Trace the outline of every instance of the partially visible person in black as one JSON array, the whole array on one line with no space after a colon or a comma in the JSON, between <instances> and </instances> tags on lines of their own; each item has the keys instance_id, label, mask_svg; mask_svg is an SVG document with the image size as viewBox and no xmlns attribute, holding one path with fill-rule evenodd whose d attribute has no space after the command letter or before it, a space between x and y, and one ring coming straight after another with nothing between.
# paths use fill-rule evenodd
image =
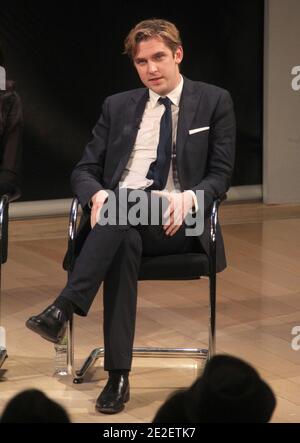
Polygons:
<instances>
[{"instance_id":1,"label":"partially visible person in black","mask_svg":"<svg viewBox=\"0 0 300 443\"><path fill-rule=\"evenodd\" d=\"M6 90L0 90L0 197L5 194L15 194L20 192L20 176L22 149L22 136L23 120L21 100L15 89L15 83L12 81L6 80ZM5 68L3 53L0 46L0 66Z\"/></svg>"},{"instance_id":2,"label":"partially visible person in black","mask_svg":"<svg viewBox=\"0 0 300 443\"><path fill-rule=\"evenodd\" d=\"M68 415L64 408L56 402L48 398L41 390L32 389L30 390L26 390L14 396L7 404L3 412L0 423L71 423Z\"/></svg>"},{"instance_id":3,"label":"partially visible person in black","mask_svg":"<svg viewBox=\"0 0 300 443\"><path fill-rule=\"evenodd\" d=\"M276 399L272 390L253 367L244 361L230 355L216 355L207 363L203 373L190 388L183 391L177 391L161 406L153 420L154 423L266 423L270 421L276 405Z\"/></svg>"}]
</instances>

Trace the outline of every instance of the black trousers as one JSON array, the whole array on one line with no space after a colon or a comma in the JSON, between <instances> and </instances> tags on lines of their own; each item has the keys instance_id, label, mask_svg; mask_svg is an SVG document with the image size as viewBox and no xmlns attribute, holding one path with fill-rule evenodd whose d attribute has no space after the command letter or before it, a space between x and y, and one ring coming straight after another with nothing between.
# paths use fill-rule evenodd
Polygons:
<instances>
[{"instance_id":1,"label":"black trousers","mask_svg":"<svg viewBox=\"0 0 300 443\"><path fill-rule=\"evenodd\" d=\"M195 249L195 237L186 237L184 224L173 237L165 236L162 225L162 214L159 215L160 225L140 225L134 226L128 222L124 225L96 225L90 232L75 263L74 269L61 295L70 300L76 307L75 312L82 316L86 316L102 282L104 282L104 345L105 351L104 370L123 369L131 370L137 301L137 285L141 256L152 256L191 252ZM151 217L150 193L147 193L148 216ZM128 211L134 203L128 204ZM129 194L131 190L125 190ZM119 197L117 192L117 202Z\"/></svg>"}]
</instances>

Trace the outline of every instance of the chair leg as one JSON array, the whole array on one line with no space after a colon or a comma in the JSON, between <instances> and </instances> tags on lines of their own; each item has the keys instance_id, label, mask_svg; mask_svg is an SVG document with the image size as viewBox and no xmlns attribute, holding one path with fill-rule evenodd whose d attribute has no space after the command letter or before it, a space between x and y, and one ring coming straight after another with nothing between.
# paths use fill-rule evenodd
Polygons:
<instances>
[{"instance_id":1,"label":"chair leg","mask_svg":"<svg viewBox=\"0 0 300 443\"><path fill-rule=\"evenodd\" d=\"M6 348L2 347L0 347L0 368L1 368L6 358L8 357Z\"/></svg>"},{"instance_id":2,"label":"chair leg","mask_svg":"<svg viewBox=\"0 0 300 443\"><path fill-rule=\"evenodd\" d=\"M67 359L68 375L73 375L73 383L78 384L82 383L84 377L88 371L95 363L100 357L104 355L104 348L97 348L90 353L89 357L85 361L80 369L76 371L74 369L74 327L73 319L74 321L73 315L68 322L67 335Z\"/></svg>"},{"instance_id":3,"label":"chair leg","mask_svg":"<svg viewBox=\"0 0 300 443\"><path fill-rule=\"evenodd\" d=\"M104 349L103 347L101 348L97 348L93 350L84 362L80 369L75 372L76 375L73 380L73 383L77 384L81 384L84 380L84 376L86 375L90 368L92 368L96 362L99 358L104 356Z\"/></svg>"},{"instance_id":4,"label":"chair leg","mask_svg":"<svg viewBox=\"0 0 300 443\"><path fill-rule=\"evenodd\" d=\"M207 359L208 355L208 350L204 349L196 348L197 349L189 348L171 348L133 347L133 356L136 357L182 357L202 359ZM100 347L93 350L84 362L80 369L76 371L76 375L74 378L73 383L80 384L84 382L84 378L87 373L91 367L93 367L96 362L99 358L104 357L104 347Z\"/></svg>"},{"instance_id":5,"label":"chair leg","mask_svg":"<svg viewBox=\"0 0 300 443\"><path fill-rule=\"evenodd\" d=\"M208 353L208 349L194 348L170 348L140 347L134 347L133 350L133 356L142 357L176 357L199 358L206 358Z\"/></svg>"},{"instance_id":6,"label":"chair leg","mask_svg":"<svg viewBox=\"0 0 300 443\"><path fill-rule=\"evenodd\" d=\"M210 295L210 303L209 326L209 346L208 359L209 359L215 355L216 349L216 334L215 336L216 328L216 275L214 272L214 274L210 276L209 283L210 289L209 287Z\"/></svg>"},{"instance_id":7,"label":"chair leg","mask_svg":"<svg viewBox=\"0 0 300 443\"><path fill-rule=\"evenodd\" d=\"M74 336L73 319L73 315L68 322L67 333L67 363L68 375L72 375L73 377L74 371Z\"/></svg>"},{"instance_id":8,"label":"chair leg","mask_svg":"<svg viewBox=\"0 0 300 443\"><path fill-rule=\"evenodd\" d=\"M74 376L74 342L73 333L74 335L73 326L73 315L67 323L67 329L66 334L63 338L60 343L54 345L54 349L56 354L55 362L56 360L55 375L62 377L69 375Z\"/></svg>"},{"instance_id":9,"label":"chair leg","mask_svg":"<svg viewBox=\"0 0 300 443\"><path fill-rule=\"evenodd\" d=\"M215 355L216 351L216 282L217 278L216 269L216 238L218 215L218 201L214 201L211 217L210 244L209 272L209 301L210 307L209 330L209 359Z\"/></svg>"},{"instance_id":10,"label":"chair leg","mask_svg":"<svg viewBox=\"0 0 300 443\"><path fill-rule=\"evenodd\" d=\"M7 354L6 343L6 336L4 327L0 326L0 369L8 356ZM1 298L2 294L1 288L2 290L1 283L1 267L2 269L1 260L0 263L0 319L1 321L2 296ZM0 251L0 255L2 252L3 251ZM0 239L0 243L1 241L3 239ZM1 246L0 244L0 248L1 250Z\"/></svg>"}]
</instances>

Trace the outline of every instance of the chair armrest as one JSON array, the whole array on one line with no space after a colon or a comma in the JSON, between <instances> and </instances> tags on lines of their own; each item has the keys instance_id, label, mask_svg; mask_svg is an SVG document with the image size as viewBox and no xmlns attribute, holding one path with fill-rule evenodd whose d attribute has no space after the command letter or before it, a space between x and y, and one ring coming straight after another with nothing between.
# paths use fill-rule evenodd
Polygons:
<instances>
[{"instance_id":1,"label":"chair armrest","mask_svg":"<svg viewBox=\"0 0 300 443\"><path fill-rule=\"evenodd\" d=\"M78 214L79 202L77 198L75 196L72 201L69 218L69 241L71 241L72 242L75 238L76 234L77 220Z\"/></svg>"},{"instance_id":2,"label":"chair armrest","mask_svg":"<svg viewBox=\"0 0 300 443\"><path fill-rule=\"evenodd\" d=\"M19 195L16 194L12 195L8 194L4 194L0 199L0 265L5 263L7 260L7 255L8 233L8 209L9 203L15 199L17 199Z\"/></svg>"},{"instance_id":3,"label":"chair armrest","mask_svg":"<svg viewBox=\"0 0 300 443\"><path fill-rule=\"evenodd\" d=\"M4 211L6 207L10 200L9 199L9 195L6 194L2 196L0 200L0 230L3 222L3 217Z\"/></svg>"},{"instance_id":4,"label":"chair armrest","mask_svg":"<svg viewBox=\"0 0 300 443\"><path fill-rule=\"evenodd\" d=\"M209 242L210 262L209 260L210 266L210 275L215 277L216 273L216 236L218 221L218 210L221 203L227 198L227 194L225 194L214 200L213 204L211 208L210 217L210 233Z\"/></svg>"},{"instance_id":5,"label":"chair armrest","mask_svg":"<svg viewBox=\"0 0 300 443\"><path fill-rule=\"evenodd\" d=\"M66 264L68 272L71 272L74 264L75 250L75 241L77 229L77 224L79 204L79 201L75 196L72 201L69 218L68 239L68 246L67 255L64 261Z\"/></svg>"},{"instance_id":6,"label":"chair armrest","mask_svg":"<svg viewBox=\"0 0 300 443\"><path fill-rule=\"evenodd\" d=\"M7 193L1 196L0 201L0 218L3 217L3 213L5 208L7 204L12 202L18 199L20 196L21 195L19 191L17 191L13 193Z\"/></svg>"},{"instance_id":7,"label":"chair armrest","mask_svg":"<svg viewBox=\"0 0 300 443\"><path fill-rule=\"evenodd\" d=\"M0 201L5 201L5 205L6 203L10 203L20 198L21 194L20 190L16 189L15 191L11 193L7 193L2 195Z\"/></svg>"},{"instance_id":8,"label":"chair armrest","mask_svg":"<svg viewBox=\"0 0 300 443\"><path fill-rule=\"evenodd\" d=\"M7 194L9 202L10 203L19 199L21 195L21 194L20 190L16 190L13 194Z\"/></svg>"},{"instance_id":9,"label":"chair armrest","mask_svg":"<svg viewBox=\"0 0 300 443\"><path fill-rule=\"evenodd\" d=\"M220 203L219 199L218 199L214 201L211 209L210 218L210 241L211 243L215 243L216 241L216 233L218 218L218 211Z\"/></svg>"},{"instance_id":10,"label":"chair armrest","mask_svg":"<svg viewBox=\"0 0 300 443\"><path fill-rule=\"evenodd\" d=\"M225 194L215 200L214 201L211 208L210 217L210 242L215 244L216 240L216 234L218 218L218 210L221 203L225 200L226 200L227 196L226 194Z\"/></svg>"}]
</instances>

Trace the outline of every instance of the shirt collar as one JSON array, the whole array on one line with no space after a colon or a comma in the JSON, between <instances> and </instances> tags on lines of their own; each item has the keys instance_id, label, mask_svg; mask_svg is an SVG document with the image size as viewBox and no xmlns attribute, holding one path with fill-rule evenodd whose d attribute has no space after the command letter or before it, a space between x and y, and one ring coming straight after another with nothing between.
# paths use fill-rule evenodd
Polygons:
<instances>
[{"instance_id":1,"label":"shirt collar","mask_svg":"<svg viewBox=\"0 0 300 443\"><path fill-rule=\"evenodd\" d=\"M181 79L180 82L175 89L170 92L167 96L175 106L179 107L179 104L182 92L183 87L183 83L184 81L182 76L180 74ZM161 96L156 93L150 89L149 90L149 97L150 105L153 109L157 104L158 100Z\"/></svg>"}]
</instances>

